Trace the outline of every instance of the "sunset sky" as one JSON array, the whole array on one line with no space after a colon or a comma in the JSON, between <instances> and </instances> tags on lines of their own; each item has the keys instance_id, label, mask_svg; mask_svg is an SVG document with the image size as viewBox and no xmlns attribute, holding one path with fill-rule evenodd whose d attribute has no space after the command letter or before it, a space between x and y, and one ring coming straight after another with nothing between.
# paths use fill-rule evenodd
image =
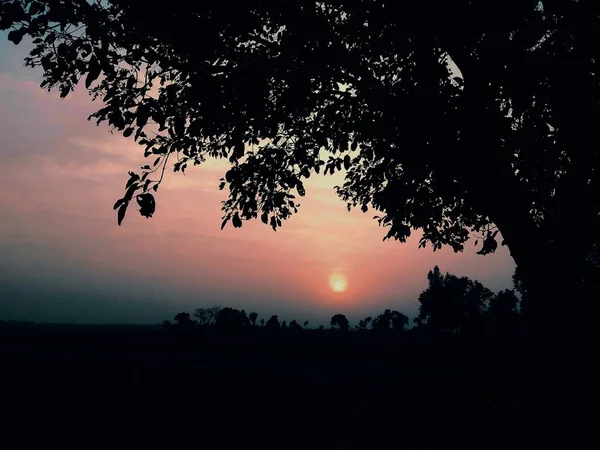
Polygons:
<instances>
[{"instance_id":1,"label":"sunset sky","mask_svg":"<svg viewBox=\"0 0 600 450\"><path fill-rule=\"evenodd\" d=\"M142 218L131 206L122 227L118 227L112 204L123 195L128 170L136 170L146 163L141 146L85 119L102 105L91 101L83 86L65 100L39 88L41 72L23 66L27 43L16 47L0 33L0 287L0 319L26 319L40 322L131 323L158 323L179 313L214 304L259 312L259 319L278 313L281 320L308 320L313 324L327 324L332 314L344 312L352 322L392 307L413 317L418 308L417 296L427 286L426 273L436 265L443 271L475 278L494 290L510 288L514 265L504 246L491 256L477 256L471 242L463 254L454 254L449 248L435 253L430 248L419 249L416 235L405 244L381 241L386 232L372 219L374 212L347 211L344 203L336 197L332 187L343 182L339 176L312 178L306 182L307 197L300 199L301 209L276 232L259 221L245 222L241 230L227 226L222 232L220 204L227 192L218 190L219 178L225 173L226 163L214 160L181 174L169 173L158 191L156 215L151 219Z\"/></svg>"}]
</instances>

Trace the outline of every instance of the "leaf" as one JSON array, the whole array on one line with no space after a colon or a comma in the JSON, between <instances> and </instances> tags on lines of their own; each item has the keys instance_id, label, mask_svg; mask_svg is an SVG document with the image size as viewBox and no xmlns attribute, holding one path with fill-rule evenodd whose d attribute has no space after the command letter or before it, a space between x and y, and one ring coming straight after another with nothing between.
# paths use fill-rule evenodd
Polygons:
<instances>
[{"instance_id":1,"label":"leaf","mask_svg":"<svg viewBox=\"0 0 600 450\"><path fill-rule=\"evenodd\" d=\"M139 128L143 128L146 124L149 118L150 114L149 108L145 105L141 105L138 109L137 111L136 124Z\"/></svg>"},{"instance_id":2,"label":"leaf","mask_svg":"<svg viewBox=\"0 0 600 450\"><path fill-rule=\"evenodd\" d=\"M64 84L59 88L60 94L61 95L59 95L61 99L66 97L69 93L70 91L70 87L68 84Z\"/></svg>"},{"instance_id":3,"label":"leaf","mask_svg":"<svg viewBox=\"0 0 600 450\"><path fill-rule=\"evenodd\" d=\"M367 204L363 204L361 208L361 210L364 214L365 213L368 211L368 206Z\"/></svg>"},{"instance_id":4,"label":"leaf","mask_svg":"<svg viewBox=\"0 0 600 450\"><path fill-rule=\"evenodd\" d=\"M185 117L183 116L177 116L174 121L174 127L175 137L179 137L179 138L183 137L183 136L185 132Z\"/></svg>"},{"instance_id":5,"label":"leaf","mask_svg":"<svg viewBox=\"0 0 600 450\"><path fill-rule=\"evenodd\" d=\"M37 3L31 3L31 4L29 8L29 14L34 15L35 15L45 10L45 6L43 4L39 3L35 2Z\"/></svg>"},{"instance_id":6,"label":"leaf","mask_svg":"<svg viewBox=\"0 0 600 450\"><path fill-rule=\"evenodd\" d=\"M127 202L129 202L133 197L134 192L140 188L137 184L138 183L132 183L134 184L130 185L126 192L124 196L124 200Z\"/></svg>"},{"instance_id":7,"label":"leaf","mask_svg":"<svg viewBox=\"0 0 600 450\"><path fill-rule=\"evenodd\" d=\"M140 207L139 213L143 216L149 219L154 214L155 210L155 203L154 196L149 193L145 193L137 196L136 198L137 202Z\"/></svg>"},{"instance_id":8,"label":"leaf","mask_svg":"<svg viewBox=\"0 0 600 450\"><path fill-rule=\"evenodd\" d=\"M8 39L16 45L18 45L21 41L23 37L23 32L20 30L11 30L8 35Z\"/></svg>"},{"instance_id":9,"label":"leaf","mask_svg":"<svg viewBox=\"0 0 600 450\"><path fill-rule=\"evenodd\" d=\"M296 188L300 196L304 196L305 194L305 189L301 180L297 180Z\"/></svg>"},{"instance_id":10,"label":"leaf","mask_svg":"<svg viewBox=\"0 0 600 450\"><path fill-rule=\"evenodd\" d=\"M474 246L477 246L479 241L480 240L476 240L474 244Z\"/></svg>"},{"instance_id":11,"label":"leaf","mask_svg":"<svg viewBox=\"0 0 600 450\"><path fill-rule=\"evenodd\" d=\"M355 151L356 150L358 146L358 142L357 140L353 140L353 141L351 145L351 151Z\"/></svg>"},{"instance_id":12,"label":"leaf","mask_svg":"<svg viewBox=\"0 0 600 450\"><path fill-rule=\"evenodd\" d=\"M228 217L224 219L221 225L221 230L223 230L229 220L229 217Z\"/></svg>"},{"instance_id":13,"label":"leaf","mask_svg":"<svg viewBox=\"0 0 600 450\"><path fill-rule=\"evenodd\" d=\"M126 199L122 198L118 200L114 203L113 210L115 210L125 202L125 200Z\"/></svg>"},{"instance_id":14,"label":"leaf","mask_svg":"<svg viewBox=\"0 0 600 450\"><path fill-rule=\"evenodd\" d=\"M244 142L240 140L235 144L234 149L230 158L230 161L234 161L239 158L243 157L245 148Z\"/></svg>"},{"instance_id":15,"label":"leaf","mask_svg":"<svg viewBox=\"0 0 600 450\"><path fill-rule=\"evenodd\" d=\"M126 211L128 204L129 203L125 203L123 204L122 204L118 211L118 225L120 226L125 216Z\"/></svg>"},{"instance_id":16,"label":"leaf","mask_svg":"<svg viewBox=\"0 0 600 450\"><path fill-rule=\"evenodd\" d=\"M268 214L266 212L263 212L262 216L261 214L261 221L265 224L269 223L268 222Z\"/></svg>"},{"instance_id":17,"label":"leaf","mask_svg":"<svg viewBox=\"0 0 600 450\"><path fill-rule=\"evenodd\" d=\"M64 57L66 56L68 50L68 46L63 42L61 42L57 47L57 49L56 49L59 56Z\"/></svg>"},{"instance_id":18,"label":"leaf","mask_svg":"<svg viewBox=\"0 0 600 450\"><path fill-rule=\"evenodd\" d=\"M127 138L128 137L132 135L134 130L132 129L134 128L128 127L130 128L126 128L123 133L123 136Z\"/></svg>"},{"instance_id":19,"label":"leaf","mask_svg":"<svg viewBox=\"0 0 600 450\"><path fill-rule=\"evenodd\" d=\"M129 172L130 178L127 182L125 187L126 189L128 188L134 183L140 179L139 175L131 171Z\"/></svg>"},{"instance_id":20,"label":"leaf","mask_svg":"<svg viewBox=\"0 0 600 450\"><path fill-rule=\"evenodd\" d=\"M90 88L91 84L98 78L101 72L101 67L95 55L92 55L89 62L88 73L86 77L85 84L86 88Z\"/></svg>"},{"instance_id":21,"label":"leaf","mask_svg":"<svg viewBox=\"0 0 600 450\"><path fill-rule=\"evenodd\" d=\"M236 228L241 228L242 226L242 221L238 213L235 213L235 214L232 219L232 225Z\"/></svg>"},{"instance_id":22,"label":"leaf","mask_svg":"<svg viewBox=\"0 0 600 450\"><path fill-rule=\"evenodd\" d=\"M344 169L347 170L350 168L350 163L351 163L349 154L344 157L343 163L344 165Z\"/></svg>"}]
</instances>

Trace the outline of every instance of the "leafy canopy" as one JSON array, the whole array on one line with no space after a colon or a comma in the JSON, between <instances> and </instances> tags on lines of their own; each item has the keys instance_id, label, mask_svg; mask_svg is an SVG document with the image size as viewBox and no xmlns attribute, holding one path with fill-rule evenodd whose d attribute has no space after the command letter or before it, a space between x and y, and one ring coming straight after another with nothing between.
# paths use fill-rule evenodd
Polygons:
<instances>
[{"instance_id":1,"label":"leafy canopy","mask_svg":"<svg viewBox=\"0 0 600 450\"><path fill-rule=\"evenodd\" d=\"M594 2L561 0L508 0L499 5L463 0L431 3L425 1L404 3L369 1L340 3L264 1L235 2L196 2L173 0L159 11L141 0L4 0L0 7L0 27L16 45L27 35L35 44L25 64L44 69L42 88L57 89L65 98L82 79L93 97L103 104L90 118L138 142L151 162L129 176L124 196L115 203L119 225L135 197L143 217L155 214L155 193L168 166L182 172L211 158L227 158L231 164L219 187L229 189L229 198L223 204L224 222L240 228L244 220L259 218L275 230L298 209L297 196L305 196L304 180L316 173L332 174L345 169L347 181L336 189L349 208L375 209L379 223L389 228L385 237L405 241L413 229L422 229L422 247L429 241L435 250L445 244L460 252L471 231L482 233L482 254L493 252L497 245L493 226L514 212L524 212L535 224L535 232L549 243L564 229L565 217L598 221L598 148L589 146L593 125L598 117L598 43L599 14ZM585 207L575 208L574 199Z\"/></svg>"}]
</instances>

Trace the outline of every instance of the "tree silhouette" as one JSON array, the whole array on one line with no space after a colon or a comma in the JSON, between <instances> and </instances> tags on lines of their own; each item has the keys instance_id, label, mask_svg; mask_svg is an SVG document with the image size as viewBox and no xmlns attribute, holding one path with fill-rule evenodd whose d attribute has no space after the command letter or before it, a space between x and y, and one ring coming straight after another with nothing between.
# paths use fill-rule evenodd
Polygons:
<instances>
[{"instance_id":1,"label":"tree silhouette","mask_svg":"<svg viewBox=\"0 0 600 450\"><path fill-rule=\"evenodd\" d=\"M198 308L194 310L193 315L196 319L199 324L203 326L209 326L214 324L216 315L223 308L219 306L214 306L209 308Z\"/></svg>"},{"instance_id":2,"label":"tree silhouette","mask_svg":"<svg viewBox=\"0 0 600 450\"><path fill-rule=\"evenodd\" d=\"M386 309L383 314L381 314L372 320L372 324L373 330L380 331L389 330L393 329L397 331L404 331L409 322L409 318L405 315L399 312L394 310ZM365 321L365 329L368 322Z\"/></svg>"},{"instance_id":3,"label":"tree silhouette","mask_svg":"<svg viewBox=\"0 0 600 450\"><path fill-rule=\"evenodd\" d=\"M331 317L330 324L332 328L342 331L348 331L349 329L349 322L345 315L343 314L336 314Z\"/></svg>"},{"instance_id":4,"label":"tree silhouette","mask_svg":"<svg viewBox=\"0 0 600 450\"><path fill-rule=\"evenodd\" d=\"M466 277L457 277L448 273L442 275L437 265L433 270L428 273L429 286L419 297L419 315L415 321L421 325L425 324L434 329L453 332L471 332L482 325L483 317L493 293L479 282L471 280Z\"/></svg>"},{"instance_id":5,"label":"tree silhouette","mask_svg":"<svg viewBox=\"0 0 600 450\"><path fill-rule=\"evenodd\" d=\"M266 328L275 330L280 329L281 326L277 315L272 315L266 323L265 326Z\"/></svg>"},{"instance_id":6,"label":"tree silhouette","mask_svg":"<svg viewBox=\"0 0 600 450\"><path fill-rule=\"evenodd\" d=\"M480 236L481 254L494 252L501 237L520 269L531 298L557 314L556 299L577 297L589 245L572 245L571 228L582 225L595 237L600 223L599 170L600 150L594 145L600 90L596 37L600 29L600 12L593 2L508 0L492 12L486 3L460 0L438 4L434 16L426 2L403 3L397 12L389 2L268 2L247 2L233 9L225 2L200 3L172 0L167 14L157 14L141 0L107 0L102 2L13 0L0 4L0 30L10 30L8 37L16 45L28 34L35 44L25 64L43 69L42 89L56 88L65 98L79 81L104 105L90 117L134 139L152 160L140 173L130 172L124 196L115 203L119 225L134 197L141 215L152 218L156 207L154 195L170 163L177 172L203 162L209 157L228 158L231 164L219 187L229 189L229 198L223 204L223 222L240 228L245 220L259 218L275 230L299 208L294 193L305 195L304 181L314 173L346 170L346 182L336 190L349 207L374 208L379 223L389 229L384 239L406 240L414 228L422 231L420 243L462 251L472 232Z\"/></svg>"},{"instance_id":7,"label":"tree silhouette","mask_svg":"<svg viewBox=\"0 0 600 450\"><path fill-rule=\"evenodd\" d=\"M250 326L250 322L244 310L239 310L229 307L225 307L219 311L215 316L215 327L225 329L239 329L246 326Z\"/></svg>"},{"instance_id":8,"label":"tree silhouette","mask_svg":"<svg viewBox=\"0 0 600 450\"><path fill-rule=\"evenodd\" d=\"M296 320L292 320L289 324L289 328L295 330L301 330L303 329L301 325L300 326Z\"/></svg>"},{"instance_id":9,"label":"tree silhouette","mask_svg":"<svg viewBox=\"0 0 600 450\"><path fill-rule=\"evenodd\" d=\"M256 321L258 317L258 314L255 312L251 312L249 315L249 319L252 326L254 326L256 325Z\"/></svg>"},{"instance_id":10,"label":"tree silhouette","mask_svg":"<svg viewBox=\"0 0 600 450\"><path fill-rule=\"evenodd\" d=\"M181 312L177 314L176 315L173 320L175 324L176 327L181 328L190 328L195 326L197 324L191 318L190 314L186 312Z\"/></svg>"},{"instance_id":11,"label":"tree silhouette","mask_svg":"<svg viewBox=\"0 0 600 450\"><path fill-rule=\"evenodd\" d=\"M519 300L514 291L506 289L497 293L490 299L489 303L488 312L491 322L498 332L504 333L513 328L518 318L518 306Z\"/></svg>"}]
</instances>

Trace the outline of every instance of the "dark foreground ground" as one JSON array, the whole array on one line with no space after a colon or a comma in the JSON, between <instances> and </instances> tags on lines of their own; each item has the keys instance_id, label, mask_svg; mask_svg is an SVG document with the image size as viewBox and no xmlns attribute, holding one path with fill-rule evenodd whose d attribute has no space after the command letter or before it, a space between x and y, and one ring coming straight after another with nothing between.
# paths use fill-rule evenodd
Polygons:
<instances>
[{"instance_id":1,"label":"dark foreground ground","mask_svg":"<svg viewBox=\"0 0 600 450\"><path fill-rule=\"evenodd\" d=\"M527 376L529 355L523 338L501 339L428 338L377 336L359 333L303 332L301 336L285 334L246 333L242 335L177 333L141 328L79 327L39 327L0 330L1 435L6 448L27 448L42 445L53 449L72 442L82 449L105 443L110 448L176 447L223 448L309 448L344 449L397 448L414 449L441 448L454 449L533 448L525 443L530 420L527 411Z\"/></svg>"}]
</instances>

